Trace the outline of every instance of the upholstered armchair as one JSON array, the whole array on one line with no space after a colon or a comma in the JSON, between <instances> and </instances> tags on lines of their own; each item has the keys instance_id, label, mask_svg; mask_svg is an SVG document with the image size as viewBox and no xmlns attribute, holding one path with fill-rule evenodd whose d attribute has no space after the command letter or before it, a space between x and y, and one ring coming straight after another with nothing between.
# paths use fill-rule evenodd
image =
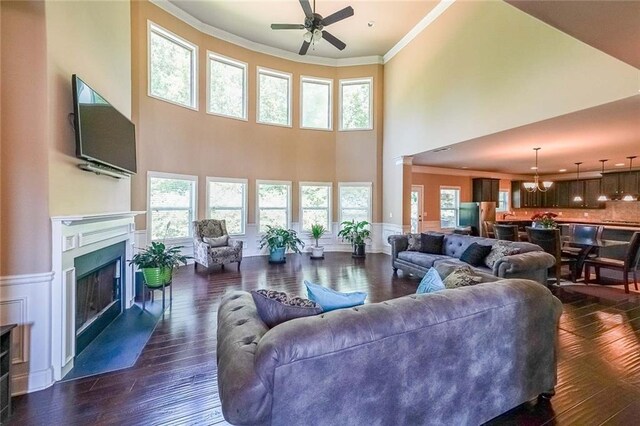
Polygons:
<instances>
[{"instance_id":1,"label":"upholstered armchair","mask_svg":"<svg viewBox=\"0 0 640 426\"><path fill-rule=\"evenodd\" d=\"M238 262L238 271L242 260L243 241L230 239L227 232L225 220L206 219L192 222L192 227L194 243L194 257L195 261L194 266L197 269L198 264L208 268L213 265L222 265L222 269L226 263Z\"/></svg>"}]
</instances>

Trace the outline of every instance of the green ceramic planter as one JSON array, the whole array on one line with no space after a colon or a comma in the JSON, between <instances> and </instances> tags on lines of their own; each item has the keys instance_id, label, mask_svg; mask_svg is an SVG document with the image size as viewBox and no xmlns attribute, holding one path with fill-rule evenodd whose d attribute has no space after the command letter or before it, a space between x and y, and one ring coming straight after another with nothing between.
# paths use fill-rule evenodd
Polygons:
<instances>
[{"instance_id":1,"label":"green ceramic planter","mask_svg":"<svg viewBox=\"0 0 640 426\"><path fill-rule=\"evenodd\" d=\"M145 282L148 287L155 288L161 287L170 283L172 276L172 268L164 267L166 268L143 268L142 271L145 281Z\"/></svg>"}]
</instances>

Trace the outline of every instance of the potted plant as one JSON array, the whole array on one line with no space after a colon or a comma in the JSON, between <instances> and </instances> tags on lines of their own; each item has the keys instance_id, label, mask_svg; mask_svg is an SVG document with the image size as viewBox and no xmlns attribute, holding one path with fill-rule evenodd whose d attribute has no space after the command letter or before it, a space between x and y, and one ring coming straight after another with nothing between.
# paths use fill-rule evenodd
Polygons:
<instances>
[{"instance_id":1,"label":"potted plant","mask_svg":"<svg viewBox=\"0 0 640 426\"><path fill-rule=\"evenodd\" d=\"M555 219L558 215L552 212L546 212L542 213L537 211L531 218L533 222L531 227L538 228L556 228L557 226Z\"/></svg>"},{"instance_id":2,"label":"potted plant","mask_svg":"<svg viewBox=\"0 0 640 426\"><path fill-rule=\"evenodd\" d=\"M311 227L311 234L315 241L315 246L312 247L311 252L312 250L311 259L320 259L324 258L324 247L319 245L319 240L327 231L325 227L321 224L313 224Z\"/></svg>"},{"instance_id":3,"label":"potted plant","mask_svg":"<svg viewBox=\"0 0 640 426\"><path fill-rule=\"evenodd\" d=\"M370 239L369 222L365 221L355 222L355 220L341 222L342 229L339 231L338 236L342 237L342 240L350 242L353 246L353 250L352 257L356 257L360 258L365 257L365 246L366 240Z\"/></svg>"},{"instance_id":4,"label":"potted plant","mask_svg":"<svg viewBox=\"0 0 640 426\"><path fill-rule=\"evenodd\" d=\"M286 262L285 252L287 248L296 253L300 253L300 248L304 247L304 243L298 237L296 231L279 227L274 227L267 225L267 230L262 237L260 241L260 249L268 246L270 254L269 259L269 263L282 263Z\"/></svg>"},{"instance_id":5,"label":"potted plant","mask_svg":"<svg viewBox=\"0 0 640 426\"><path fill-rule=\"evenodd\" d=\"M152 288L157 288L171 283L173 268L179 266L180 263L186 264L190 256L182 255L180 251L184 246L175 246L168 249L163 242L152 242L151 245L135 254L129 262L130 265L134 265L142 271L146 285Z\"/></svg>"}]
</instances>

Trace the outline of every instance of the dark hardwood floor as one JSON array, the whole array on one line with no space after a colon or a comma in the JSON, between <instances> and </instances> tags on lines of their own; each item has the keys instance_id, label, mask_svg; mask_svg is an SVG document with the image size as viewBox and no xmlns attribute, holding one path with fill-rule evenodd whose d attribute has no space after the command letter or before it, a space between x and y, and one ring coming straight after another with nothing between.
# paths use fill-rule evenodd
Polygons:
<instances>
[{"instance_id":1,"label":"dark hardwood floor","mask_svg":"<svg viewBox=\"0 0 640 426\"><path fill-rule=\"evenodd\" d=\"M269 265L264 257L244 259L240 273L233 265L225 270L213 270L208 273L200 267L196 273L192 266L184 267L175 274L173 305L161 320L134 367L93 377L57 384L45 390L14 398L14 415L9 424L22 425L85 425L108 424L131 425L205 425L224 424L216 385L216 318L220 297L228 290L249 290L268 287L304 296L304 279L335 285L336 289L345 291L362 290L369 293L368 302L376 302L414 293L418 282L418 278L392 274L389 256L381 254L368 254L366 260L354 260L346 253L328 253L323 261L311 261L308 256L291 256L285 265ZM557 395L549 402L524 404L494 420L490 424L628 425L640 423L640 294L621 295L613 290L616 296L607 299L560 288L554 290L564 303L564 313L561 319ZM598 293L598 286L593 284L588 290Z\"/></svg>"}]
</instances>

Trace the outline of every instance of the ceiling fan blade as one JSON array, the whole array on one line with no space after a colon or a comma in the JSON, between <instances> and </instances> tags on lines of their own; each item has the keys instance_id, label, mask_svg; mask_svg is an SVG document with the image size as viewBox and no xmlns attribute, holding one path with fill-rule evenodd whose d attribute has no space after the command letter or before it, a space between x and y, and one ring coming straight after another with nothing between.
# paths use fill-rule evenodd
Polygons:
<instances>
[{"instance_id":1,"label":"ceiling fan blade","mask_svg":"<svg viewBox=\"0 0 640 426\"><path fill-rule=\"evenodd\" d=\"M304 25L302 24L271 24L271 29L277 30L296 29L305 29Z\"/></svg>"},{"instance_id":2,"label":"ceiling fan blade","mask_svg":"<svg viewBox=\"0 0 640 426\"><path fill-rule=\"evenodd\" d=\"M327 26L349 17L354 15L354 11L352 7L348 6L343 9L336 12L322 19L321 23L323 26Z\"/></svg>"},{"instance_id":3,"label":"ceiling fan blade","mask_svg":"<svg viewBox=\"0 0 640 426\"><path fill-rule=\"evenodd\" d=\"M323 38L331 44L340 50L343 50L346 46L346 44L328 32L323 30L322 33L322 38Z\"/></svg>"},{"instance_id":4,"label":"ceiling fan blade","mask_svg":"<svg viewBox=\"0 0 640 426\"><path fill-rule=\"evenodd\" d=\"M310 4L309 0L299 0L300 3L302 7L306 17L308 17L312 18L313 16L313 11Z\"/></svg>"},{"instance_id":5,"label":"ceiling fan blade","mask_svg":"<svg viewBox=\"0 0 640 426\"><path fill-rule=\"evenodd\" d=\"M300 49L299 54L300 55L305 55L309 49L310 43L311 42L303 41L303 43Z\"/></svg>"}]
</instances>

